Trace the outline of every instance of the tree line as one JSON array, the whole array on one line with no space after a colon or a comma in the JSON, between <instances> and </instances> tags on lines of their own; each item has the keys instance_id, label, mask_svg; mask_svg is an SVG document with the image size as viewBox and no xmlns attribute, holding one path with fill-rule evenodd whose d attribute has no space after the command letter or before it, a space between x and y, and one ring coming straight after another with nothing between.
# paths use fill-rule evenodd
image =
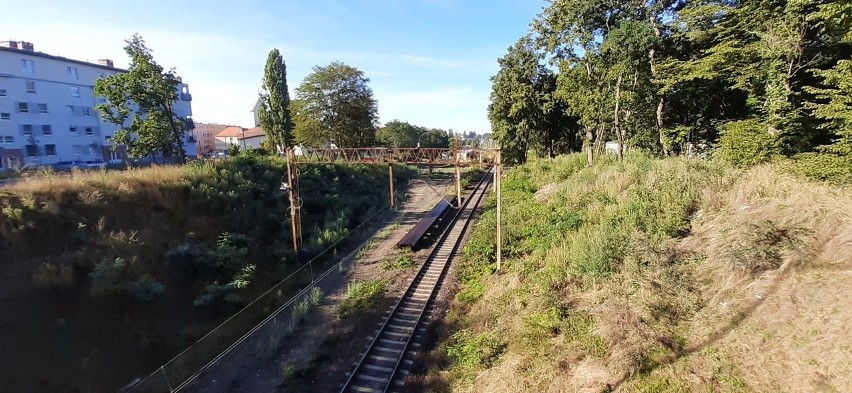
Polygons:
<instances>
[{"instance_id":1,"label":"tree line","mask_svg":"<svg viewBox=\"0 0 852 393\"><path fill-rule=\"evenodd\" d=\"M852 121L852 4L845 0L552 0L532 22L528 34L518 40L498 62L501 68L494 77L488 113L495 139L499 141L507 159L524 163L528 150L549 155L585 148L590 164L607 140L616 141L620 158L625 146L649 150L664 155L683 153L689 146L714 146L714 153L744 166L781 155L851 169Z\"/></svg>"},{"instance_id":2,"label":"tree line","mask_svg":"<svg viewBox=\"0 0 852 393\"><path fill-rule=\"evenodd\" d=\"M268 151L278 151L296 145L312 147L366 147L378 145L397 147L447 147L449 143L448 132L437 129L429 129L398 120L394 120L380 127L378 121L378 104L369 85L369 80L363 71L338 61L333 62L326 66L315 66L312 71L302 82L296 90L296 97L291 102L287 88L285 60L277 49L273 49L268 56L260 95L259 116L260 124L267 134L269 143Z\"/></svg>"},{"instance_id":3,"label":"tree line","mask_svg":"<svg viewBox=\"0 0 852 393\"><path fill-rule=\"evenodd\" d=\"M365 147L379 145L398 147L449 147L449 135L447 131L422 127L395 120L381 127L378 121L378 104L364 72L337 60L325 66L315 66L296 89L295 99L291 100L288 87L286 63L278 49L273 49L268 54L259 95L258 119L267 136L264 150L272 154L280 154L284 149L298 145L313 147ZM97 108L105 120L118 126L114 139L116 143L125 144L129 157L138 158L148 156L185 157L182 136L193 127L192 121L176 116L173 107L178 98L178 89L181 79L173 68L167 71L154 60L152 53L141 36L135 34L126 41L125 51L131 60L128 71L99 79L95 84L95 94L106 99Z\"/></svg>"}]
</instances>

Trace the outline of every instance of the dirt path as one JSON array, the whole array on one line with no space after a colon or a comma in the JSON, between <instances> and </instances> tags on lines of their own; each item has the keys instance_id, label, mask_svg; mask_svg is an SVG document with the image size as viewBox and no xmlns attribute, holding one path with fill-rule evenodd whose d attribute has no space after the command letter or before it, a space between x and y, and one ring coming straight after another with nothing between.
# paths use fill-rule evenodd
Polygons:
<instances>
[{"instance_id":1,"label":"dirt path","mask_svg":"<svg viewBox=\"0 0 852 393\"><path fill-rule=\"evenodd\" d=\"M382 263L395 257L397 252L395 244L440 198L436 191L442 191L452 183L450 179L415 180L409 185L405 201L397 212L386 215L376 226L376 235L370 245L352 262L341 271L335 271L317 285L324 293L321 303L307 313L295 326L290 315L281 315L261 329L219 362L201 375L187 390L193 392L294 392L298 391L329 392L337 391L372 333L378 316L384 313L402 293L406 285L429 252L424 250L414 254L415 263L413 267L402 269L384 269ZM389 289L378 306L367 312L340 318L336 312L338 304L345 298L348 283L352 282L389 279ZM291 334L281 332L294 327Z\"/></svg>"}]
</instances>

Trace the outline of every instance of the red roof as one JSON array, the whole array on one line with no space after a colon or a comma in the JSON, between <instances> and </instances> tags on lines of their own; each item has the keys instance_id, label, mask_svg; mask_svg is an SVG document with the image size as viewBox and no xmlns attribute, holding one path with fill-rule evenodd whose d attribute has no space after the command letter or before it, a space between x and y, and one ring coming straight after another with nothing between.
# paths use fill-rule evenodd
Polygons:
<instances>
[{"instance_id":1,"label":"red roof","mask_svg":"<svg viewBox=\"0 0 852 393\"><path fill-rule=\"evenodd\" d=\"M239 140L262 136L265 136L265 133L261 127L256 127L249 129L244 129L240 127L236 126L229 126L214 136L218 138L234 137Z\"/></svg>"}]
</instances>

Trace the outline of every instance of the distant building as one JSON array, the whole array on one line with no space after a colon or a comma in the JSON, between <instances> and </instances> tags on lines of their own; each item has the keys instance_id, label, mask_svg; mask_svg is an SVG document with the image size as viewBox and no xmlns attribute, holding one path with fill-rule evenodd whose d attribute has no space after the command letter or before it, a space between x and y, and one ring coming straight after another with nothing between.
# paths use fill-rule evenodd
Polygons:
<instances>
[{"instance_id":1,"label":"distant building","mask_svg":"<svg viewBox=\"0 0 852 393\"><path fill-rule=\"evenodd\" d=\"M127 71L113 66L113 60L101 59L94 63L36 52L32 43L17 41L2 41L0 45L0 170L25 165L48 165L63 161L121 161L126 159L125 146L113 143L112 138L118 126L101 119L94 106L106 100L93 94L94 84L97 79ZM174 110L178 116L191 120L191 97L187 84L180 84L177 89ZM196 156L196 140L189 132L182 139L188 156Z\"/></svg>"},{"instance_id":2,"label":"distant building","mask_svg":"<svg viewBox=\"0 0 852 393\"><path fill-rule=\"evenodd\" d=\"M245 129L237 126L229 126L224 129L215 136L215 142L216 146L215 150L225 150L232 145L236 145L243 149L250 148L256 149L260 148L262 142L266 140L266 134L260 126L249 129Z\"/></svg>"},{"instance_id":3,"label":"distant building","mask_svg":"<svg viewBox=\"0 0 852 393\"><path fill-rule=\"evenodd\" d=\"M259 97L250 111L253 113L254 123L255 127L256 127L260 126L259 115L259 110L261 103L261 101Z\"/></svg>"},{"instance_id":4,"label":"distant building","mask_svg":"<svg viewBox=\"0 0 852 393\"><path fill-rule=\"evenodd\" d=\"M206 154L216 150L216 135L218 134L228 127L236 127L234 126L211 123L195 123L195 128L192 132L197 142L197 152L200 154Z\"/></svg>"}]
</instances>

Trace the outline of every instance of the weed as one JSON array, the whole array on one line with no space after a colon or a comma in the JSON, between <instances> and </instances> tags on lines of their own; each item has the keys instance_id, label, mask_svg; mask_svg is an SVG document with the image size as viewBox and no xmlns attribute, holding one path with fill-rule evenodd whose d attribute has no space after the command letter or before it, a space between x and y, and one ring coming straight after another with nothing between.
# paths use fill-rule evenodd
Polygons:
<instances>
[{"instance_id":1,"label":"weed","mask_svg":"<svg viewBox=\"0 0 852 393\"><path fill-rule=\"evenodd\" d=\"M37 287L44 288L64 289L73 286L76 282L74 275L73 267L68 265L62 264L44 263L39 266L38 270L33 276L33 282Z\"/></svg>"},{"instance_id":2,"label":"weed","mask_svg":"<svg viewBox=\"0 0 852 393\"><path fill-rule=\"evenodd\" d=\"M798 237L801 230L780 227L771 221L765 220L756 223L748 222L744 224L735 236L731 236L725 250L725 256L738 268L753 274L776 269L781 265L784 249L795 249L799 247L801 242Z\"/></svg>"},{"instance_id":3,"label":"weed","mask_svg":"<svg viewBox=\"0 0 852 393\"><path fill-rule=\"evenodd\" d=\"M346 298L342 301L338 307L338 315L342 318L374 309L384 297L390 282L386 279L381 280L361 281L352 283L347 287Z\"/></svg>"},{"instance_id":4,"label":"weed","mask_svg":"<svg viewBox=\"0 0 852 393\"><path fill-rule=\"evenodd\" d=\"M126 283L122 285L122 289L126 292L129 297L140 302L150 302L165 293L166 286L154 280L149 275L145 275L138 280Z\"/></svg>"},{"instance_id":5,"label":"weed","mask_svg":"<svg viewBox=\"0 0 852 393\"><path fill-rule=\"evenodd\" d=\"M452 363L452 367L456 373L469 376L478 370L491 367L499 358L506 348L506 344L499 340L495 334L491 333L474 334L467 330L461 330L454 333L446 347L448 355Z\"/></svg>"},{"instance_id":6,"label":"weed","mask_svg":"<svg viewBox=\"0 0 852 393\"><path fill-rule=\"evenodd\" d=\"M397 254L394 258L383 261L382 266L382 270L399 270L408 268L414 266L415 260L414 262L413 253L409 248L404 248L399 250Z\"/></svg>"},{"instance_id":7,"label":"weed","mask_svg":"<svg viewBox=\"0 0 852 393\"><path fill-rule=\"evenodd\" d=\"M95 265L94 269L89 275L92 281L91 294L95 296L99 296L114 295L120 292L126 265L125 259L120 258L115 258L113 261L105 260Z\"/></svg>"}]
</instances>

